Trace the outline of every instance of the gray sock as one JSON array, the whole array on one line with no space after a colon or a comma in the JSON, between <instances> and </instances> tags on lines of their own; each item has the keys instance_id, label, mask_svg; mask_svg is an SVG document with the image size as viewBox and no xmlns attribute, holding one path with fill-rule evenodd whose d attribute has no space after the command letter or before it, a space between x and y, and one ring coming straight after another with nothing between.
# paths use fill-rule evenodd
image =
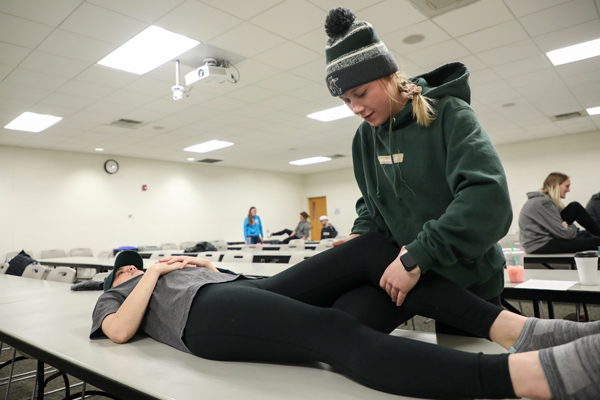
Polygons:
<instances>
[{"instance_id":1,"label":"gray sock","mask_svg":"<svg viewBox=\"0 0 600 400\"><path fill-rule=\"evenodd\" d=\"M589 322L585 323L558 319L546 319L528 318L522 331L517 341L509 350L510 353L518 353L543 349L565 344L586 336L600 333L600 321Z\"/></svg>"},{"instance_id":2,"label":"gray sock","mask_svg":"<svg viewBox=\"0 0 600 400\"><path fill-rule=\"evenodd\" d=\"M540 350L539 357L545 376L548 382L553 400L567 399L572 400L600 400L600 335L593 335L584 337L573 342L547 349Z\"/></svg>"}]
</instances>

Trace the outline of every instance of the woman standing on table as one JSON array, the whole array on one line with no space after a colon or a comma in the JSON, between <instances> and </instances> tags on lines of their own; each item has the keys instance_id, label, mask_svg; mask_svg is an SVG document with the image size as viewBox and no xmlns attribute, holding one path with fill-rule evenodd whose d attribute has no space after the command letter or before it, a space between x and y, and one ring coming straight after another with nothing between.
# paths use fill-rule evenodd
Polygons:
<instances>
[{"instance_id":1,"label":"woman standing on table","mask_svg":"<svg viewBox=\"0 0 600 400\"><path fill-rule=\"evenodd\" d=\"M164 259L143 271L143 260L137 252L125 251L116 256L113 272L104 281L105 292L99 297L94 313L90 339L108 337L116 343L126 343L137 333L144 333L156 340L180 350L206 359L223 361L324 362L359 383L376 390L406 396L432 398L528 398L597 400L600 395L600 388L597 378L600 373L600 322L580 323L561 320L541 320L517 315L482 300L432 271L424 275L407 297L403 307L421 315L438 318L496 342L514 354L476 354L385 334L369 328L340 310L329 308L335 299L358 285L368 285L385 294L379 286L381 277L388 265L401 263L397 259L398 248L376 232L369 232L350 242L313 256L272 277L255 280L220 271L207 260L181 256Z\"/></svg>"},{"instance_id":2,"label":"woman standing on table","mask_svg":"<svg viewBox=\"0 0 600 400\"><path fill-rule=\"evenodd\" d=\"M597 250L600 245L600 228L580 203L572 201L566 208L562 202L570 190L571 179L565 174L558 172L553 172L548 175L544 182L541 190L527 193L528 199L521 210L519 218L520 240L527 253L538 254L567 253L589 250ZM574 222L577 222L588 231L579 231Z\"/></svg>"},{"instance_id":3,"label":"woman standing on table","mask_svg":"<svg viewBox=\"0 0 600 400\"><path fill-rule=\"evenodd\" d=\"M251 206L249 210L248 216L244 219L244 235L246 244L253 244L264 243L264 238L261 220L257 213L256 207Z\"/></svg>"},{"instance_id":4,"label":"woman standing on table","mask_svg":"<svg viewBox=\"0 0 600 400\"><path fill-rule=\"evenodd\" d=\"M324 26L329 38L326 48L326 82L331 95L338 97L357 115L364 119L353 139L353 160L355 177L362 194L356 205L357 217L348 239L367 232L377 231L401 248L399 256L401 263L391 264L382 279L382 286L399 305L422 275L435 271L482 298L498 304L503 287L503 267L505 260L498 240L505 236L512 220L512 211L504 172L498 155L470 106L469 71L465 65L458 63L447 64L432 71L409 79L399 70L395 60L369 23L355 20L355 16L349 9L339 7L330 11ZM355 290L339 299L335 306L348 312L365 324L381 331L389 332L412 316L402 312L385 296L369 286Z\"/></svg>"}]
</instances>

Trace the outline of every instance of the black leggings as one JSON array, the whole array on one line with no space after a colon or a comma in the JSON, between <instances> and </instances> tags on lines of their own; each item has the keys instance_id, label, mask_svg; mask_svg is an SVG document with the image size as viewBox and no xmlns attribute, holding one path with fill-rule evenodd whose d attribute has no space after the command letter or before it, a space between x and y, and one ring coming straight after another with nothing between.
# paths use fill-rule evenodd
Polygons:
<instances>
[{"instance_id":1,"label":"black leggings","mask_svg":"<svg viewBox=\"0 0 600 400\"><path fill-rule=\"evenodd\" d=\"M577 202L572 202L560 212L561 218L569 224L576 222L586 229L588 233L593 237L568 239L552 239L542 247L532 252L534 254L572 253L580 251L591 250L597 250L600 245L600 228L581 204Z\"/></svg>"},{"instance_id":2,"label":"black leggings","mask_svg":"<svg viewBox=\"0 0 600 400\"><path fill-rule=\"evenodd\" d=\"M272 232L272 236L277 236L285 234L291 235L291 233L294 231L287 229L283 229L283 230L273 233ZM282 241L280 243L287 244L292 240L296 239L300 239L297 235L293 235L294 236L290 236Z\"/></svg>"},{"instance_id":3,"label":"black leggings","mask_svg":"<svg viewBox=\"0 0 600 400\"><path fill-rule=\"evenodd\" d=\"M191 308L183 338L191 352L203 358L225 361L326 362L361 384L380 391L407 396L434 398L502 398L515 397L508 369L508 354L488 355L470 353L385 334L366 327L353 317L339 310L330 308L340 295L356 287L369 284L378 288L380 278L386 268L397 256L399 249L377 233L368 233L341 245L316 255L272 277L262 280L238 280L226 283L207 285L198 292ZM489 329L502 309L484 301L433 272L422 275L399 309L438 319L446 323L455 325L481 336L489 337Z\"/></svg>"}]
</instances>

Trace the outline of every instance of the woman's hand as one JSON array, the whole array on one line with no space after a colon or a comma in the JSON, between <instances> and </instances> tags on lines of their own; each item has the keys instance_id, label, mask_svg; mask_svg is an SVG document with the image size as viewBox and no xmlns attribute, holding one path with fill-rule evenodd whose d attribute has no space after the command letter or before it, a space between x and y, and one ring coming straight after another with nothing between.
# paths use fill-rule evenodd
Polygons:
<instances>
[{"instance_id":1,"label":"woman's hand","mask_svg":"<svg viewBox=\"0 0 600 400\"><path fill-rule=\"evenodd\" d=\"M192 267L202 267L207 269L211 271L218 272L217 268L208 260L202 258L186 256L171 256L159 260L159 263L166 263L167 265L171 265L177 263L182 263L176 268L172 268L169 272L176 269L180 269Z\"/></svg>"},{"instance_id":2,"label":"woman's hand","mask_svg":"<svg viewBox=\"0 0 600 400\"><path fill-rule=\"evenodd\" d=\"M420 270L418 266L410 272L406 271L400 259L400 255L406 251L404 246L399 255L387 268L380 280L380 285L388 294L397 306L401 306L406 296L409 292L416 284L420 277Z\"/></svg>"},{"instance_id":3,"label":"woman's hand","mask_svg":"<svg viewBox=\"0 0 600 400\"><path fill-rule=\"evenodd\" d=\"M358 236L360 236L360 234L351 234L351 235L344 239L339 240L332 242L332 246L336 247Z\"/></svg>"}]
</instances>

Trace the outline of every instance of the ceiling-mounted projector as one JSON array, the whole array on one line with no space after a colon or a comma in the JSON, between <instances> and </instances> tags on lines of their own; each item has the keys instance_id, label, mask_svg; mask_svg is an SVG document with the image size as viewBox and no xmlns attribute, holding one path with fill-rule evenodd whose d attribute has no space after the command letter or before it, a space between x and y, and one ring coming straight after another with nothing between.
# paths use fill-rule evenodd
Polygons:
<instances>
[{"instance_id":1,"label":"ceiling-mounted projector","mask_svg":"<svg viewBox=\"0 0 600 400\"><path fill-rule=\"evenodd\" d=\"M228 63L225 61L219 64L216 59L204 59L205 64L204 65L185 75L185 82L187 87L200 80L204 83L224 83L228 78Z\"/></svg>"}]
</instances>

